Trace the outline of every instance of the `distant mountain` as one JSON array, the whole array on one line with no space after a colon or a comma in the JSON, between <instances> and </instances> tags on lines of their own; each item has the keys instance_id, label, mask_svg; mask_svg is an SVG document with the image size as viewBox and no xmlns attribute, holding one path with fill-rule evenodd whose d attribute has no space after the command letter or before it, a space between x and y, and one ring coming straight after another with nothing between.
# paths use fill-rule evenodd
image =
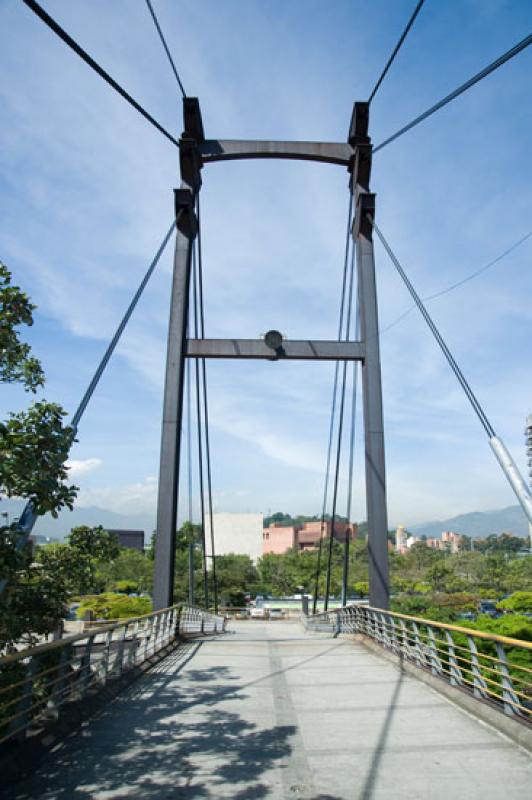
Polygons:
<instances>
[{"instance_id":1,"label":"distant mountain","mask_svg":"<svg viewBox=\"0 0 532 800\"><path fill-rule=\"evenodd\" d=\"M56 520L49 514L39 518L34 527L34 533L62 539L70 532L71 528L82 525L92 526L101 525L106 528L117 529L133 529L145 531L145 542L149 543L151 534L155 527L155 514L122 514L93 506L91 507L75 507L73 511L66 510L61 512ZM0 503L0 513L7 512L11 518L20 514L24 504L20 501L3 499Z\"/></svg>"},{"instance_id":2,"label":"distant mountain","mask_svg":"<svg viewBox=\"0 0 532 800\"><path fill-rule=\"evenodd\" d=\"M452 531L476 538L485 538L491 534L499 534L506 532L519 536L528 536L528 522L520 506L516 505L502 509L484 512L472 512L460 515L441 521L436 521L405 526L408 530L418 536L424 535L430 538L440 538L442 531Z\"/></svg>"}]
</instances>

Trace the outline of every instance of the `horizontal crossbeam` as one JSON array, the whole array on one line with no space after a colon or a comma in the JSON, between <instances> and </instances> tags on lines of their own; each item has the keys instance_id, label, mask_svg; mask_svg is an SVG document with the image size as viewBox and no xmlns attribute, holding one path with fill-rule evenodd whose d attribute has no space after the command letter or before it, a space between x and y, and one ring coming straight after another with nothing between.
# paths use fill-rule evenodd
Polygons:
<instances>
[{"instance_id":1,"label":"horizontal crossbeam","mask_svg":"<svg viewBox=\"0 0 532 800\"><path fill-rule=\"evenodd\" d=\"M204 163L229 160L265 158L308 160L335 164L348 167L354 152L350 144L322 142L293 141L249 140L214 140L200 141L198 148Z\"/></svg>"},{"instance_id":2,"label":"horizontal crossbeam","mask_svg":"<svg viewBox=\"0 0 532 800\"><path fill-rule=\"evenodd\" d=\"M189 339L185 344L185 356L189 358L247 359L292 360L346 361L351 360L364 361L365 352L364 343L357 341L346 342L330 341L300 340L283 340L282 346L276 350L268 347L263 339Z\"/></svg>"}]
</instances>

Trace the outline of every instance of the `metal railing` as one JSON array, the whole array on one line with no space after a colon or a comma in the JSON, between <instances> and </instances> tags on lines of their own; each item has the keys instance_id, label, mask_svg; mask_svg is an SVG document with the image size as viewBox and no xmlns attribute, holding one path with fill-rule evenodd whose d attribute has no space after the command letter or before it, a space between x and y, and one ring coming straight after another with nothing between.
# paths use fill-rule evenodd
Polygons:
<instances>
[{"instance_id":1,"label":"metal railing","mask_svg":"<svg viewBox=\"0 0 532 800\"><path fill-rule=\"evenodd\" d=\"M532 722L532 642L515 639L486 632L361 605L355 605L302 618L307 630L338 633L357 633L370 638L386 649L454 686L469 692L478 699L490 703L499 709L528 723Z\"/></svg>"},{"instance_id":2,"label":"metal railing","mask_svg":"<svg viewBox=\"0 0 532 800\"><path fill-rule=\"evenodd\" d=\"M57 719L63 705L81 700L89 691L104 688L108 681L143 663L179 638L203 634L223 633L225 629L225 619L221 616L188 605L177 605L140 617L109 623L93 624L88 631L34 647L0 658L0 745L11 739L22 739L47 722Z\"/></svg>"}]
</instances>

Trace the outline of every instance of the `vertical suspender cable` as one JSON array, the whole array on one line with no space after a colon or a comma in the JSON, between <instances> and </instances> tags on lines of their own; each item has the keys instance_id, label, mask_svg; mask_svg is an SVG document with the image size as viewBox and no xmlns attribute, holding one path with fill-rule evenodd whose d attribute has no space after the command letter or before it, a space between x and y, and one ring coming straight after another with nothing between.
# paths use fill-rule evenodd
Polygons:
<instances>
[{"instance_id":1,"label":"vertical suspender cable","mask_svg":"<svg viewBox=\"0 0 532 800\"><path fill-rule=\"evenodd\" d=\"M201 407L200 374L199 363L196 358L195 367L196 402L198 445L199 475L200 512L201 514L201 533L202 547L203 569L204 601L206 610L209 606L208 587L208 578L206 548L205 525L205 504L204 489L203 466L203 445L202 426ZM199 327L198 294L197 287L197 268L196 249L195 245L192 252L193 258L193 295L194 317L194 337L198 339Z\"/></svg>"},{"instance_id":2,"label":"vertical suspender cable","mask_svg":"<svg viewBox=\"0 0 532 800\"><path fill-rule=\"evenodd\" d=\"M207 385L206 365L205 358L201 359L203 386L204 414L205 445L207 476L207 496L209 513L212 575L215 614L218 610L218 590L216 568L216 560L214 532L211 465ZM200 201L197 196L198 243L198 277L200 320L200 329L202 338L205 337L204 302L203 287L203 268L202 255Z\"/></svg>"},{"instance_id":3,"label":"vertical suspender cable","mask_svg":"<svg viewBox=\"0 0 532 800\"><path fill-rule=\"evenodd\" d=\"M335 415L339 368L339 362L335 363L335 368L331 408L327 453L323 499L318 553L313 596L313 613L317 613L317 606L322 552L328 489ZM344 260L338 334L339 342L342 336L346 290L349 261L349 246L351 234L351 228L353 205L353 197L350 192L347 222L346 243Z\"/></svg>"},{"instance_id":4,"label":"vertical suspender cable","mask_svg":"<svg viewBox=\"0 0 532 800\"><path fill-rule=\"evenodd\" d=\"M186 366L186 404L187 412L186 416L187 422L187 467L188 489L188 520L192 526L193 516L192 500L193 496L192 461L192 425L191 392L191 362L187 359ZM195 604L195 572L194 565L195 545L193 528L189 537L188 550L189 593L188 591L189 604L193 607ZM187 326L187 339L189 334Z\"/></svg>"},{"instance_id":5,"label":"vertical suspender cable","mask_svg":"<svg viewBox=\"0 0 532 800\"><path fill-rule=\"evenodd\" d=\"M343 362L342 383L340 394L340 402L335 473L333 491L331 526L331 531L329 541L324 606L324 610L328 610L328 604L330 589L332 566L333 545L335 536L335 530L338 488L340 466L345 402L345 395L347 371L347 361ZM346 326L345 340L348 341L350 337L351 317L354 278L355 258L355 248L353 247L351 253L349 284L349 290L347 303Z\"/></svg>"},{"instance_id":6,"label":"vertical suspender cable","mask_svg":"<svg viewBox=\"0 0 532 800\"><path fill-rule=\"evenodd\" d=\"M351 415L351 424L349 444L348 492L346 514L348 526L350 526L351 521L354 462L355 436L357 403L358 373L358 361L353 361ZM349 542L348 533L352 532L352 528L348 527L346 534L344 545L344 564L342 586L342 606L347 605L347 595L349 572ZM357 302L355 309L355 340L359 339L359 307Z\"/></svg>"}]
</instances>

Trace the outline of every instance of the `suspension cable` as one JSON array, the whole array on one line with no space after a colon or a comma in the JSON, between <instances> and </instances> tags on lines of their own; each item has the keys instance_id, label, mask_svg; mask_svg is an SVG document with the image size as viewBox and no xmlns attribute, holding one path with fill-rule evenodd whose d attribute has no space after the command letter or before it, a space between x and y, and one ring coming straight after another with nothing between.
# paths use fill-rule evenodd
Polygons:
<instances>
[{"instance_id":1,"label":"suspension cable","mask_svg":"<svg viewBox=\"0 0 532 800\"><path fill-rule=\"evenodd\" d=\"M342 591L342 605L347 605L347 594L349 575L349 530L352 534L353 530L350 526L351 520L353 485L354 460L357 402L358 374L358 361L353 361L352 391L351 406L351 424L349 442L348 492L347 497L346 515L348 528L346 530L344 544L344 561ZM355 340L359 339L359 305L357 301L355 308Z\"/></svg>"},{"instance_id":2,"label":"suspension cable","mask_svg":"<svg viewBox=\"0 0 532 800\"><path fill-rule=\"evenodd\" d=\"M496 435L491 424L449 349L439 331L409 279L400 263L372 217L368 215L371 223L387 253L402 279L424 319L432 333L473 408L486 433L490 439Z\"/></svg>"},{"instance_id":3,"label":"suspension cable","mask_svg":"<svg viewBox=\"0 0 532 800\"><path fill-rule=\"evenodd\" d=\"M35 0L21 0L32 11L66 44L87 64L135 109L170 141L178 148L180 143L159 123L125 90L68 34Z\"/></svg>"},{"instance_id":4,"label":"suspension cable","mask_svg":"<svg viewBox=\"0 0 532 800\"><path fill-rule=\"evenodd\" d=\"M86 408L113 353L130 318L156 266L174 230L182 211L179 211L176 220L171 225L149 267L129 305L114 335L99 364L89 385L86 390L80 403L70 423L75 432Z\"/></svg>"},{"instance_id":5,"label":"suspension cable","mask_svg":"<svg viewBox=\"0 0 532 800\"><path fill-rule=\"evenodd\" d=\"M407 36L415 20L425 1L426 0L419 0L419 1L393 51L385 67L382 72L369 97L368 104L371 104L373 99L381 85L392 64Z\"/></svg>"},{"instance_id":6,"label":"suspension cable","mask_svg":"<svg viewBox=\"0 0 532 800\"><path fill-rule=\"evenodd\" d=\"M186 417L187 423L186 427L187 433L187 468L188 490L188 520L192 526L193 519L193 484L192 461L192 418L191 395L191 362L188 358L186 361ZM192 607L195 605L195 579L194 558L195 552L194 531L192 527L188 547L189 583L189 591L188 595L189 603ZM187 339L189 336L189 324L187 321Z\"/></svg>"},{"instance_id":7,"label":"suspension cable","mask_svg":"<svg viewBox=\"0 0 532 800\"><path fill-rule=\"evenodd\" d=\"M333 545L335 536L336 515L337 507L339 476L340 470L344 415L347 372L347 361L343 361L342 384L340 394L340 400L339 417L337 437L337 447L333 491L331 525L331 529L328 547L328 555L326 577L326 585L324 603L324 610L328 611L328 605L332 568ZM349 341L350 337L351 319L355 264L355 249L353 245L351 251L351 255L346 325L345 340Z\"/></svg>"},{"instance_id":8,"label":"suspension cable","mask_svg":"<svg viewBox=\"0 0 532 800\"><path fill-rule=\"evenodd\" d=\"M422 298L423 302L426 303L445 295L474 279L502 260L532 236L532 231L522 237L503 252L482 267L474 271L458 281L443 289L437 292ZM413 304L389 324L380 331L381 335L391 329L401 321L415 309L417 305Z\"/></svg>"},{"instance_id":9,"label":"suspension cable","mask_svg":"<svg viewBox=\"0 0 532 800\"><path fill-rule=\"evenodd\" d=\"M108 363L137 304L162 255L182 212L180 210L175 221L171 225L155 255L114 334L74 414L70 423L72 430L72 442L74 439L81 419L106 368ZM38 517L33 508L33 504L28 500L19 519L18 527L29 535ZM20 546L25 544L25 539Z\"/></svg>"},{"instance_id":10,"label":"suspension cable","mask_svg":"<svg viewBox=\"0 0 532 800\"><path fill-rule=\"evenodd\" d=\"M467 81L435 104L422 114L396 132L373 149L374 154L416 126L449 103L518 54L532 43L532 33L501 56Z\"/></svg>"},{"instance_id":11,"label":"suspension cable","mask_svg":"<svg viewBox=\"0 0 532 800\"><path fill-rule=\"evenodd\" d=\"M72 418L70 425L72 429L71 443L73 443L80 421L110 359L133 312L157 264L180 217L181 210L171 225L129 305L89 384L75 413ZM20 552L27 542L32 530L39 515L36 513L32 502L28 499L19 518L17 528L23 534L18 537L15 547L16 552ZM7 585L7 580L0 580L0 596Z\"/></svg>"},{"instance_id":12,"label":"suspension cable","mask_svg":"<svg viewBox=\"0 0 532 800\"><path fill-rule=\"evenodd\" d=\"M324 530L331 458L335 416L339 369L339 362L336 361L333 385L327 452L325 476L318 553L313 600L313 613L315 614L317 610L318 593ZM338 331L338 340L340 341L342 337L346 291L348 271L349 247L351 235L351 228L353 205L353 197L351 192L348 207L346 239L342 281L341 298Z\"/></svg>"},{"instance_id":13,"label":"suspension cable","mask_svg":"<svg viewBox=\"0 0 532 800\"><path fill-rule=\"evenodd\" d=\"M207 481L207 496L209 513L211 552L211 557L215 614L218 610L218 589L216 569L216 561L213 512L211 463L207 385L206 360L201 358L203 390L204 411L205 448ZM205 338L204 298L203 289L203 269L201 235L201 226L200 203L198 193L196 210L198 223L198 281L201 337Z\"/></svg>"},{"instance_id":14,"label":"suspension cable","mask_svg":"<svg viewBox=\"0 0 532 800\"><path fill-rule=\"evenodd\" d=\"M150 0L145 0L153 21L163 46L183 97L184 98L186 97L186 93L173 60L155 12L151 3Z\"/></svg>"},{"instance_id":15,"label":"suspension cable","mask_svg":"<svg viewBox=\"0 0 532 800\"><path fill-rule=\"evenodd\" d=\"M198 360L195 359L195 368L196 404L198 444L199 485L201 520L201 532L203 563L203 576L205 609L209 608L207 561L205 527L205 500L203 466L203 442L201 408L200 373ZM194 318L194 332L195 338L198 338L199 330L199 315L198 302L196 249L195 242L192 253L193 259L193 296Z\"/></svg>"}]
</instances>

